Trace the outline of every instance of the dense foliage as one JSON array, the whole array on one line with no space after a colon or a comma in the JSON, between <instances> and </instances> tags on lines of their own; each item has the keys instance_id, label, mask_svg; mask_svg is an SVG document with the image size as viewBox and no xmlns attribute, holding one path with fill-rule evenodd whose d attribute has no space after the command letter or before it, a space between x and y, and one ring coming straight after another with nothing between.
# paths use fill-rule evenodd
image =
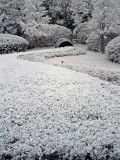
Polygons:
<instances>
[{"instance_id":1,"label":"dense foliage","mask_svg":"<svg viewBox=\"0 0 120 160\"><path fill-rule=\"evenodd\" d=\"M64 26L73 30L75 26L74 25L74 20L72 16L71 5L71 1L69 0L58 0L54 1L48 0L44 0L43 5L46 8L47 12L48 15L50 19L49 22L51 24L58 24Z\"/></svg>"},{"instance_id":2,"label":"dense foliage","mask_svg":"<svg viewBox=\"0 0 120 160\"><path fill-rule=\"evenodd\" d=\"M0 0L0 32L4 33L8 33L13 34L22 35L21 30L20 24L21 22L25 24L27 26L26 24L33 22L36 23L47 23L49 17L45 16L45 12L44 7L41 6L42 2L43 1L37 0L11 0L13 1L5 0Z\"/></svg>"},{"instance_id":3,"label":"dense foliage","mask_svg":"<svg viewBox=\"0 0 120 160\"><path fill-rule=\"evenodd\" d=\"M36 24L30 25L28 23L28 27L27 28L23 26L21 27L24 28L23 37L28 40L29 44L29 48L44 47L54 46L54 45L58 39L63 38L61 37L66 37L70 39L72 38L72 32L68 29L62 26L56 25L52 25L44 24L34 25Z\"/></svg>"},{"instance_id":4,"label":"dense foliage","mask_svg":"<svg viewBox=\"0 0 120 160\"><path fill-rule=\"evenodd\" d=\"M8 34L1 34L0 37L0 54L15 52L16 50L16 52L25 51L28 47L29 43L24 39L20 37L14 35Z\"/></svg>"},{"instance_id":5,"label":"dense foliage","mask_svg":"<svg viewBox=\"0 0 120 160\"><path fill-rule=\"evenodd\" d=\"M106 48L105 48L107 55L108 53L108 57L111 61L115 62L120 63L120 36L116 38L109 42Z\"/></svg>"},{"instance_id":6,"label":"dense foliage","mask_svg":"<svg viewBox=\"0 0 120 160\"><path fill-rule=\"evenodd\" d=\"M21 0L11 0L13 1L5 0L0 0L0 33L9 33L18 35L24 37L27 35L27 40L29 34L33 35L33 39L39 35L39 37L45 37L46 31L45 34L41 33L36 34L37 32L41 32L40 28L41 24L57 24L69 28L73 32L74 38L77 38L79 43L87 43L89 49L91 50L105 52L105 46L113 39L120 35L120 0L81 0L83 1L77 0ZM59 32L63 32L63 28L59 28ZM53 30L54 26L50 26L51 30ZM50 37L46 39L51 39ZM32 41L32 39L28 40ZM37 45L32 45L35 46Z\"/></svg>"}]
</instances>

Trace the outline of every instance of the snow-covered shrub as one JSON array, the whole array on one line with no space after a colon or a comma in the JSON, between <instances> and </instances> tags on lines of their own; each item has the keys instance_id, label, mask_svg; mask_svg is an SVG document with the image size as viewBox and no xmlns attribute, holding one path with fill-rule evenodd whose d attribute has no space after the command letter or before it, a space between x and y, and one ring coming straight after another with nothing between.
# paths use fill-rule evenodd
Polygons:
<instances>
[{"instance_id":1,"label":"snow-covered shrub","mask_svg":"<svg viewBox=\"0 0 120 160\"><path fill-rule=\"evenodd\" d=\"M92 32L94 31L94 34L92 33L89 38L87 44L88 42L88 48L91 50L97 51L101 51L103 52L105 51L105 47L108 43L111 40L115 38L115 37L120 35L120 1L118 0L112 1L114 0L95 0L95 1L93 5L92 19L89 22L89 27Z\"/></svg>"},{"instance_id":2,"label":"snow-covered shrub","mask_svg":"<svg viewBox=\"0 0 120 160\"><path fill-rule=\"evenodd\" d=\"M76 28L76 32L77 38L79 43L81 43L85 44L87 39L88 39L88 38L90 34L89 23L85 22L87 23L82 23Z\"/></svg>"},{"instance_id":3,"label":"snow-covered shrub","mask_svg":"<svg viewBox=\"0 0 120 160\"><path fill-rule=\"evenodd\" d=\"M74 26L78 26L79 24L87 22L91 19L92 15L90 14L92 14L92 10L94 5L94 1L93 3L94 0L70 0L71 2L70 10L72 13L72 17L74 20Z\"/></svg>"},{"instance_id":4,"label":"snow-covered shrub","mask_svg":"<svg viewBox=\"0 0 120 160\"><path fill-rule=\"evenodd\" d=\"M101 35L96 32L93 31L90 35L86 42L87 45L89 50L97 52L100 52L104 50L104 49L110 41L116 37L117 37L117 35L113 33L110 32L105 35L102 36L102 33Z\"/></svg>"},{"instance_id":5,"label":"snow-covered shrub","mask_svg":"<svg viewBox=\"0 0 120 160\"><path fill-rule=\"evenodd\" d=\"M39 30L45 33L46 33L49 38L49 46L50 46L54 45L57 40L61 38L66 38L71 39L72 37L72 32L68 29L65 27L57 25L52 25L44 24L40 24L40 26Z\"/></svg>"},{"instance_id":6,"label":"snow-covered shrub","mask_svg":"<svg viewBox=\"0 0 120 160\"><path fill-rule=\"evenodd\" d=\"M87 40L86 42L88 49L96 52L99 51L101 51L101 42L100 35L99 35L94 32L93 31L90 35L90 36Z\"/></svg>"},{"instance_id":7,"label":"snow-covered shrub","mask_svg":"<svg viewBox=\"0 0 120 160\"><path fill-rule=\"evenodd\" d=\"M71 6L71 0L51 0L53 1L49 0L44 0L43 6L46 8L48 16L50 17L49 23L52 24L56 24L64 26L70 29L74 29L74 21L72 15L72 11L70 10Z\"/></svg>"},{"instance_id":8,"label":"snow-covered shrub","mask_svg":"<svg viewBox=\"0 0 120 160\"><path fill-rule=\"evenodd\" d=\"M46 46L45 41L45 40L47 36L46 34L41 31L42 32L38 31L38 29L34 27L29 27L31 28L27 28L24 33L23 36L29 43L29 48L43 47Z\"/></svg>"},{"instance_id":9,"label":"snow-covered shrub","mask_svg":"<svg viewBox=\"0 0 120 160\"><path fill-rule=\"evenodd\" d=\"M27 48L29 44L25 39L18 36L13 35L9 34L0 34L0 54L6 53L10 53L16 51L16 52L25 51Z\"/></svg>"},{"instance_id":10,"label":"snow-covered shrub","mask_svg":"<svg viewBox=\"0 0 120 160\"><path fill-rule=\"evenodd\" d=\"M112 62L120 63L120 36L116 38L109 42L105 49L106 52L108 56L109 60L114 61Z\"/></svg>"},{"instance_id":11,"label":"snow-covered shrub","mask_svg":"<svg viewBox=\"0 0 120 160\"><path fill-rule=\"evenodd\" d=\"M25 24L23 25L22 23L23 36L29 43L29 48L41 47L45 47L54 46L57 40L61 38L67 38L71 39L72 37L72 32L68 29L64 27L57 25L40 24L39 25L35 24L34 25L30 24L25 25Z\"/></svg>"},{"instance_id":12,"label":"snow-covered shrub","mask_svg":"<svg viewBox=\"0 0 120 160\"><path fill-rule=\"evenodd\" d=\"M47 15L46 14L45 8L42 6L43 0L10 0L0 0L0 32L3 33L7 33L12 34L19 35L19 22L24 22L26 24L34 20L35 21L39 24L40 23L47 23L49 19Z\"/></svg>"}]
</instances>

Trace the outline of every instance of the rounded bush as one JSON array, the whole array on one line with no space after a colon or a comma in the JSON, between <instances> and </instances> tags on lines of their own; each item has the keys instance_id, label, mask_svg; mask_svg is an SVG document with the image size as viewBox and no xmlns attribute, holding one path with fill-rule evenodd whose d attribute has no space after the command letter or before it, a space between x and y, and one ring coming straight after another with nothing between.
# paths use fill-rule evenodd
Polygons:
<instances>
[{"instance_id":1,"label":"rounded bush","mask_svg":"<svg viewBox=\"0 0 120 160\"><path fill-rule=\"evenodd\" d=\"M110 41L116 37L117 37L117 35L111 32L107 33L102 37L102 34L96 34L98 33L93 31L90 35L88 39L87 38L86 43L87 45L89 50L97 52L100 52L104 50L102 49L106 49L105 48ZM104 41L103 39L104 37Z\"/></svg>"},{"instance_id":2,"label":"rounded bush","mask_svg":"<svg viewBox=\"0 0 120 160\"><path fill-rule=\"evenodd\" d=\"M57 40L61 39L59 38L65 38L63 37L70 39L72 38L72 32L68 29L65 27L57 25L40 24L39 28L37 29L40 31L41 31L47 35L44 40L45 44L48 46L54 46Z\"/></svg>"},{"instance_id":3,"label":"rounded bush","mask_svg":"<svg viewBox=\"0 0 120 160\"><path fill-rule=\"evenodd\" d=\"M89 25L87 22L85 23L83 23L79 25L76 29L77 38L79 43L86 44L86 40L87 40L90 34Z\"/></svg>"},{"instance_id":4,"label":"rounded bush","mask_svg":"<svg viewBox=\"0 0 120 160\"><path fill-rule=\"evenodd\" d=\"M72 32L68 29L64 27L57 25L39 24L41 25L35 26L31 26L25 27L27 26L23 27L26 29L24 29L25 31L24 30L23 36L29 43L29 48L44 47L54 46L57 40L64 37L71 39L72 37Z\"/></svg>"},{"instance_id":5,"label":"rounded bush","mask_svg":"<svg viewBox=\"0 0 120 160\"><path fill-rule=\"evenodd\" d=\"M112 61L120 64L120 36L118 36L118 37L109 42L105 49L106 54L108 55L109 60L111 60Z\"/></svg>"},{"instance_id":6,"label":"rounded bush","mask_svg":"<svg viewBox=\"0 0 120 160\"><path fill-rule=\"evenodd\" d=\"M15 52L25 51L28 47L29 44L25 39L15 35L7 34L0 34L0 54Z\"/></svg>"},{"instance_id":7,"label":"rounded bush","mask_svg":"<svg viewBox=\"0 0 120 160\"><path fill-rule=\"evenodd\" d=\"M87 40L86 42L88 49L89 50L97 52L101 51L101 42L100 35L99 35L94 32L92 32L90 36Z\"/></svg>"},{"instance_id":8,"label":"rounded bush","mask_svg":"<svg viewBox=\"0 0 120 160\"><path fill-rule=\"evenodd\" d=\"M47 37L47 35L45 33L41 32L40 32L34 27L29 27L31 28L27 28L24 33L23 36L29 43L29 48L43 47L46 46L45 41L45 40Z\"/></svg>"}]
</instances>

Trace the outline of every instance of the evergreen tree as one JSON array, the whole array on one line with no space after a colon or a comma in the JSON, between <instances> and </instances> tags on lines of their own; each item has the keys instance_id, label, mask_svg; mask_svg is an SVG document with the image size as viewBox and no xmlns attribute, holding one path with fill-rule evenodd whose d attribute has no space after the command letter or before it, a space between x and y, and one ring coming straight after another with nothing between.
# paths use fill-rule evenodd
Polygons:
<instances>
[{"instance_id":1,"label":"evergreen tree","mask_svg":"<svg viewBox=\"0 0 120 160\"><path fill-rule=\"evenodd\" d=\"M92 0L81 0L83 1L77 0L72 0L71 3L71 8L72 16L75 22L75 26L77 27L78 25L82 23L87 22L92 18L92 13L93 7Z\"/></svg>"},{"instance_id":2,"label":"evergreen tree","mask_svg":"<svg viewBox=\"0 0 120 160\"><path fill-rule=\"evenodd\" d=\"M51 0L44 0L43 4L47 11L48 11L48 15L50 18L50 19L49 23L52 24L58 24L64 26L73 30L74 28L74 19L72 17L72 11L70 10L71 6L71 0L53 0L55 1Z\"/></svg>"},{"instance_id":3,"label":"evergreen tree","mask_svg":"<svg viewBox=\"0 0 120 160\"><path fill-rule=\"evenodd\" d=\"M112 39L117 36L120 32L120 4L119 0L114 0L116 1L110 0L97 0L94 6L94 10L92 15L93 17L91 21L90 22L91 29L95 31L93 32L96 32L96 34L100 35L101 39L101 49L104 54L105 44L105 36L109 36L110 39Z\"/></svg>"},{"instance_id":4,"label":"evergreen tree","mask_svg":"<svg viewBox=\"0 0 120 160\"><path fill-rule=\"evenodd\" d=\"M21 22L25 24L34 22L34 24L37 23L47 23L49 19L48 18L46 15L46 13L45 9L42 5L42 0L41 1L39 0L11 0L13 1L5 0L1 0L0 11L0 24L1 22L0 28L0 32L5 33L10 33L20 35L20 24Z\"/></svg>"}]
</instances>

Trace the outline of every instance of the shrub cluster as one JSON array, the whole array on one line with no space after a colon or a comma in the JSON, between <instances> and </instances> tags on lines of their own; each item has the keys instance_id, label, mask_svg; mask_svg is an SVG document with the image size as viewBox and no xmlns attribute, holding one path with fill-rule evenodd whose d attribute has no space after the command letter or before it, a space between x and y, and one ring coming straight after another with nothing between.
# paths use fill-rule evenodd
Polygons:
<instances>
[{"instance_id":1,"label":"shrub cluster","mask_svg":"<svg viewBox=\"0 0 120 160\"><path fill-rule=\"evenodd\" d=\"M109 42L105 49L106 52L108 56L109 60L114 61L112 62L120 63L120 36L118 36L118 37Z\"/></svg>"},{"instance_id":2,"label":"shrub cluster","mask_svg":"<svg viewBox=\"0 0 120 160\"><path fill-rule=\"evenodd\" d=\"M16 52L25 51L27 48L29 44L25 39L15 35L7 34L0 34L0 54L15 52L16 50Z\"/></svg>"},{"instance_id":3,"label":"shrub cluster","mask_svg":"<svg viewBox=\"0 0 120 160\"><path fill-rule=\"evenodd\" d=\"M87 45L89 50L97 52L101 52L101 51L105 50L105 48L110 41L116 37L117 37L117 35L113 33L111 33L111 32L102 36L102 34L96 34L98 33L93 31L90 35L86 42Z\"/></svg>"},{"instance_id":4,"label":"shrub cluster","mask_svg":"<svg viewBox=\"0 0 120 160\"><path fill-rule=\"evenodd\" d=\"M31 25L31 27L28 23L28 26L23 25L21 28L24 28L22 32L23 32L23 38L25 38L29 43L29 48L46 47L54 46L57 40L61 38L67 38L71 39L72 37L72 32L68 29L62 26L56 25L41 24L37 25Z\"/></svg>"},{"instance_id":5,"label":"shrub cluster","mask_svg":"<svg viewBox=\"0 0 120 160\"><path fill-rule=\"evenodd\" d=\"M99 35L94 32L93 31L90 35L90 36L87 40L86 42L88 49L89 50L97 52L101 51L101 40L100 35Z\"/></svg>"},{"instance_id":6,"label":"shrub cluster","mask_svg":"<svg viewBox=\"0 0 120 160\"><path fill-rule=\"evenodd\" d=\"M79 43L84 44L86 44L86 40L87 40L90 34L89 23L87 22L83 23L82 23L77 27L76 28L76 35Z\"/></svg>"}]
</instances>

